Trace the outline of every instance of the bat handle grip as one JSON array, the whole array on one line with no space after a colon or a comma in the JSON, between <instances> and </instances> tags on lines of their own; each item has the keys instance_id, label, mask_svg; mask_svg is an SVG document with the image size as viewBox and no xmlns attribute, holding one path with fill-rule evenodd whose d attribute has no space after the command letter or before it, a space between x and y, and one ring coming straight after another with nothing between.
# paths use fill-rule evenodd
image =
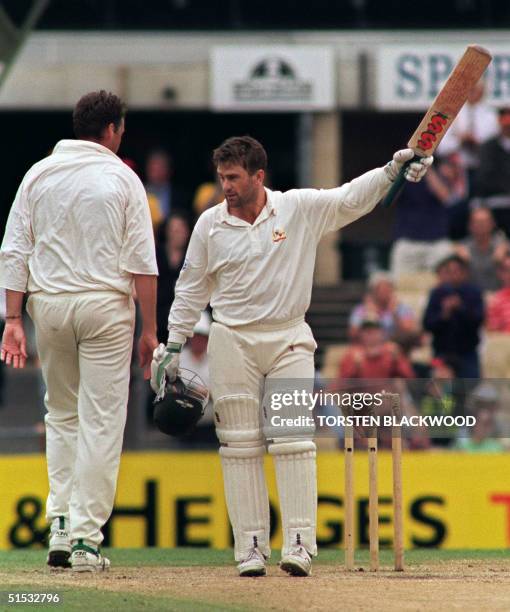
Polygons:
<instances>
[{"instance_id":1,"label":"bat handle grip","mask_svg":"<svg viewBox=\"0 0 510 612\"><path fill-rule=\"evenodd\" d=\"M406 181L405 176L405 172L410 164L414 162L418 161L422 158L416 154L413 158L404 163L399 172L390 189L382 201L382 206L387 208L393 204L397 201L404 186Z\"/></svg>"}]
</instances>

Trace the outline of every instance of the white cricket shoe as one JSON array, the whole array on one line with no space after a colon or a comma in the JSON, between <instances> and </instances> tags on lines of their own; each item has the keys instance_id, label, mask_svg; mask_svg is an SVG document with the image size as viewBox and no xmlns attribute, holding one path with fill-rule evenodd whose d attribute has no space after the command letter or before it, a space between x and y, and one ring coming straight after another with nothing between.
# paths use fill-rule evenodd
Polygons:
<instances>
[{"instance_id":1,"label":"white cricket shoe","mask_svg":"<svg viewBox=\"0 0 510 612\"><path fill-rule=\"evenodd\" d=\"M47 559L47 563L50 568L67 568L71 567L70 559L71 553L71 542L68 527L68 521L62 516L54 519L50 527L49 548Z\"/></svg>"},{"instance_id":2,"label":"white cricket shoe","mask_svg":"<svg viewBox=\"0 0 510 612\"><path fill-rule=\"evenodd\" d=\"M298 576L305 577L311 575L311 564L312 566L311 558L307 550L303 546L298 544L292 548L290 552L283 557L280 563L280 568L284 571L293 576Z\"/></svg>"},{"instance_id":3,"label":"white cricket shoe","mask_svg":"<svg viewBox=\"0 0 510 612\"><path fill-rule=\"evenodd\" d=\"M71 557L71 567L73 572L88 572L107 571L110 567L110 561L100 553L99 549L93 547L83 543L83 541L78 540L78 543L73 545Z\"/></svg>"},{"instance_id":4,"label":"white cricket shoe","mask_svg":"<svg viewBox=\"0 0 510 612\"><path fill-rule=\"evenodd\" d=\"M239 575L242 577L249 577L266 576L266 557L261 552L257 546L253 546L245 559L240 562L237 567L239 571Z\"/></svg>"}]
</instances>

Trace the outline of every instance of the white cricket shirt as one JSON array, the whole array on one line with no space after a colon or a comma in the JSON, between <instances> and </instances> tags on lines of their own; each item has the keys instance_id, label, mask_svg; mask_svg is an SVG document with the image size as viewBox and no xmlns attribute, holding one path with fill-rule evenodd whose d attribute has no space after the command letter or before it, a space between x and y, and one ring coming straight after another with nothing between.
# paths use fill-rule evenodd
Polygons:
<instances>
[{"instance_id":1,"label":"white cricket shirt","mask_svg":"<svg viewBox=\"0 0 510 612\"><path fill-rule=\"evenodd\" d=\"M296 189L283 193L266 189L267 199L266 204L253 225L229 214L226 201L204 212L197 221L191 237L184 265L175 288L175 298L169 314L169 342L183 342L190 337L201 312L210 300L215 320L228 326L238 326L256 323L278 324L303 317L310 303L317 244L327 232L337 230L371 211L392 185L383 168L377 168L337 188L320 190L312 189Z\"/></svg>"},{"instance_id":2,"label":"white cricket shirt","mask_svg":"<svg viewBox=\"0 0 510 612\"><path fill-rule=\"evenodd\" d=\"M116 154L100 144L81 140L61 140L55 147L51 155L37 163L27 172L19 188L10 212L0 253L0 287L18 291L56 293L95 290L113 290L128 294L132 292L133 274L157 275L157 269L153 233L146 193L140 179Z\"/></svg>"}]
</instances>

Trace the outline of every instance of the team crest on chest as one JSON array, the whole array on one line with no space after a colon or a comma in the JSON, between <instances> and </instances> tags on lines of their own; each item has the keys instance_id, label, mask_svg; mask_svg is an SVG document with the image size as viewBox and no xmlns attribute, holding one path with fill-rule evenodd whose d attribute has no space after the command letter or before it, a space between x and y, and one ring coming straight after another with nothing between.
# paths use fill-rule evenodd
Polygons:
<instances>
[{"instance_id":1,"label":"team crest on chest","mask_svg":"<svg viewBox=\"0 0 510 612\"><path fill-rule=\"evenodd\" d=\"M278 228L274 228L272 232L272 241L275 243L280 242L286 239L287 238L286 233L283 229Z\"/></svg>"}]
</instances>

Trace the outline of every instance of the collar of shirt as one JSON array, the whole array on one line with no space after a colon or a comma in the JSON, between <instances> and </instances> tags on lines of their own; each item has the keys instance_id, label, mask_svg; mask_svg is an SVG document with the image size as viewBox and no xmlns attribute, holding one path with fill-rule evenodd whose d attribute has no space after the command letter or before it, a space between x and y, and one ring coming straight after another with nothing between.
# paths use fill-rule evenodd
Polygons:
<instances>
[{"instance_id":1,"label":"collar of shirt","mask_svg":"<svg viewBox=\"0 0 510 612\"><path fill-rule=\"evenodd\" d=\"M69 152L71 153L75 152L79 153L83 153L88 151L92 152L94 151L112 156L117 159L120 159L115 153L106 147L98 143L92 141L75 139L77 140L67 139L58 141L53 150L53 153Z\"/></svg>"},{"instance_id":2,"label":"collar of shirt","mask_svg":"<svg viewBox=\"0 0 510 612\"><path fill-rule=\"evenodd\" d=\"M264 187L266 194L266 203L253 224L251 224L244 220L229 213L226 199L219 206L219 215L218 219L220 223L225 223L231 225L253 227L266 220L269 216L277 214L273 193L270 189Z\"/></svg>"}]
</instances>

